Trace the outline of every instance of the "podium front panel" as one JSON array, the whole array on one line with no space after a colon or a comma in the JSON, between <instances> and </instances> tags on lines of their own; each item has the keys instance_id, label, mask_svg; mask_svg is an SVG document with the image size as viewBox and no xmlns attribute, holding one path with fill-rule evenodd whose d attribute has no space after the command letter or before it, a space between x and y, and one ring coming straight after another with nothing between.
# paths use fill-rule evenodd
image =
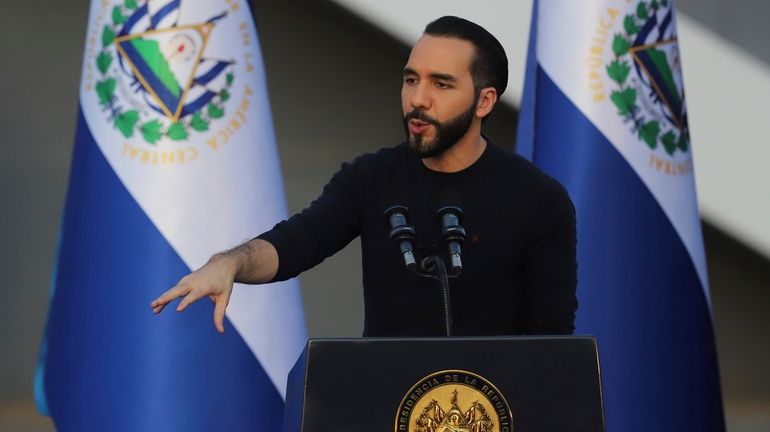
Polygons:
<instances>
[{"instance_id":1,"label":"podium front panel","mask_svg":"<svg viewBox=\"0 0 770 432\"><path fill-rule=\"evenodd\" d=\"M601 432L604 427L597 347L593 337L569 337L434 338L406 339L375 338L311 340L290 375L283 432L355 432L368 431L399 432L509 432L518 431Z\"/></svg>"}]
</instances>

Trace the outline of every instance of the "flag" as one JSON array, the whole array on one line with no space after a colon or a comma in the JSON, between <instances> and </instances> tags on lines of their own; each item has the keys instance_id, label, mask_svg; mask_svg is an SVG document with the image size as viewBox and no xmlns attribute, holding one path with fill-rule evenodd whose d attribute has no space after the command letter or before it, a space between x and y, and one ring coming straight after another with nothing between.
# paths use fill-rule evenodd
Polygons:
<instances>
[{"instance_id":1,"label":"flag","mask_svg":"<svg viewBox=\"0 0 770 432\"><path fill-rule=\"evenodd\" d=\"M250 239L287 215L259 42L249 5L242 0L215 2L200 0L93 0L91 4L84 57L74 152L53 280L49 312L36 379L36 398L40 411L51 415L59 431L147 431L278 430L281 426L287 374L303 347L306 337L297 282L235 288L227 311L224 335L214 331L212 302L200 301L180 315L169 311L155 316L148 304L189 272L203 265L212 254Z\"/></svg>"},{"instance_id":2,"label":"flag","mask_svg":"<svg viewBox=\"0 0 770 432\"><path fill-rule=\"evenodd\" d=\"M578 235L578 302L576 333L596 335L599 348L607 430L628 432L645 431L725 431L702 237L694 183L693 162L673 4L665 0L603 1L547 0L535 1L517 147L518 151L565 185L576 207Z\"/></svg>"}]
</instances>

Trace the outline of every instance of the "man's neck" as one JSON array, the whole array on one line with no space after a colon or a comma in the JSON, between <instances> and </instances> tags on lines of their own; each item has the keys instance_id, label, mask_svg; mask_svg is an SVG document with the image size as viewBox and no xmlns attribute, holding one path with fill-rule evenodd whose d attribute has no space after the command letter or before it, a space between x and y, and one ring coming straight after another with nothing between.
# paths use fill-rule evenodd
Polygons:
<instances>
[{"instance_id":1,"label":"man's neck","mask_svg":"<svg viewBox=\"0 0 770 432\"><path fill-rule=\"evenodd\" d=\"M480 135L480 127L474 124L465 135L454 145L449 149L440 155L435 157L423 158L422 161L427 168L433 171L449 173L457 172L466 169L478 160L483 153L487 145L486 140Z\"/></svg>"}]
</instances>

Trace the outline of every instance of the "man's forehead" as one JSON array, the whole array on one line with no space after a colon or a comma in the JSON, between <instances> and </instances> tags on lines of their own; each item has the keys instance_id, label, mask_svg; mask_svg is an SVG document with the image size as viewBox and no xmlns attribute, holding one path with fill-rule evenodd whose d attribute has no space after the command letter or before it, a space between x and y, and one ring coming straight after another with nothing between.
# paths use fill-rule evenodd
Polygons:
<instances>
[{"instance_id":1,"label":"man's forehead","mask_svg":"<svg viewBox=\"0 0 770 432\"><path fill-rule=\"evenodd\" d=\"M453 37L423 35L415 44L412 49L406 68L419 72L439 72L460 73L464 71L469 71L470 65L474 52L474 47L472 43L468 41Z\"/></svg>"}]
</instances>

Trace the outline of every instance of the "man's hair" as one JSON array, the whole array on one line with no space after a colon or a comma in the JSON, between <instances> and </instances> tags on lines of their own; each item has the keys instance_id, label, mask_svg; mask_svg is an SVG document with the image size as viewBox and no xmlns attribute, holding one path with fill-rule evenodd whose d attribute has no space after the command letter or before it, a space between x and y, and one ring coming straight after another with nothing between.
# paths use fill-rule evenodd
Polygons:
<instances>
[{"instance_id":1,"label":"man's hair","mask_svg":"<svg viewBox=\"0 0 770 432\"><path fill-rule=\"evenodd\" d=\"M440 37L452 37L467 41L473 44L475 48L475 54L471 61L470 70L476 92L486 87L495 87L498 99L507 87L508 73L508 61L504 49L498 40L490 33L479 25L465 19L454 16L444 16L428 24L423 34Z\"/></svg>"}]
</instances>

